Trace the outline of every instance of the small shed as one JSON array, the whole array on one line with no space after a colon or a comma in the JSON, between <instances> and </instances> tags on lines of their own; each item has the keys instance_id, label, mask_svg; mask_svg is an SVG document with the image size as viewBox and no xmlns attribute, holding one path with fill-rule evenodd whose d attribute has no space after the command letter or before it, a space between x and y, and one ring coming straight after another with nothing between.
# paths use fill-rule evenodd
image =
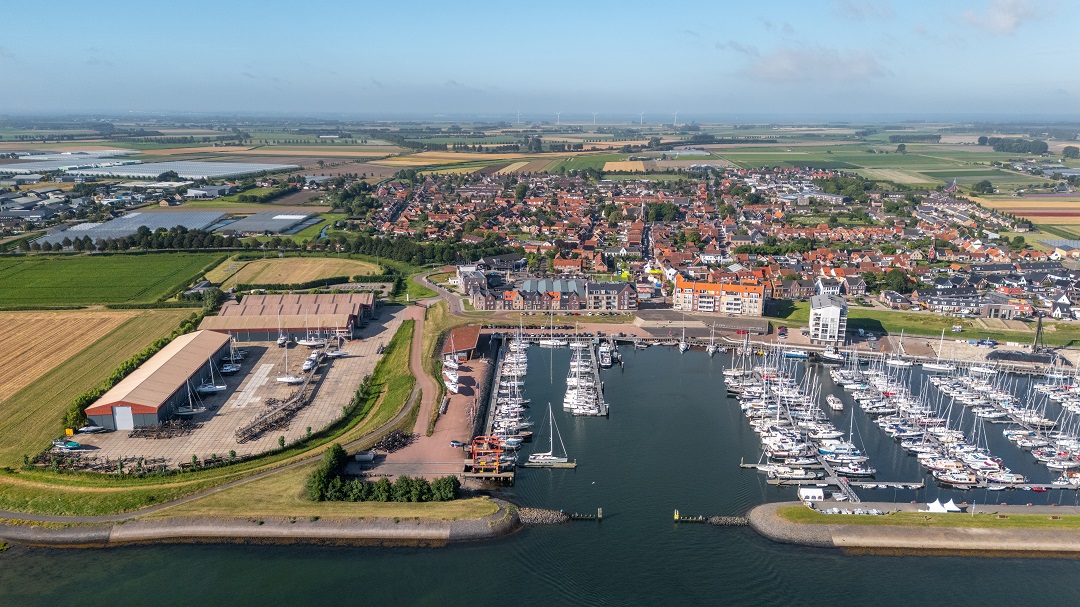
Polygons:
<instances>
[{"instance_id":1,"label":"small shed","mask_svg":"<svg viewBox=\"0 0 1080 607\"><path fill-rule=\"evenodd\" d=\"M824 491L820 488L813 488L808 487L806 488L798 488L798 498L805 504L824 501Z\"/></svg>"},{"instance_id":2,"label":"small shed","mask_svg":"<svg viewBox=\"0 0 1080 607\"><path fill-rule=\"evenodd\" d=\"M469 325L456 328L451 331L444 344L442 351L443 357L449 357L471 359L475 352L479 339L480 329L480 325Z\"/></svg>"}]
</instances>

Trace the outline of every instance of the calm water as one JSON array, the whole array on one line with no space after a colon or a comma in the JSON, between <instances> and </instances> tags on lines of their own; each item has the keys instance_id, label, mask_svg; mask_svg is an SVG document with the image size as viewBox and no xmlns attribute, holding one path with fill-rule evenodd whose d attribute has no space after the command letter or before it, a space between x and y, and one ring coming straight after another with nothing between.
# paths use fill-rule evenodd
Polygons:
<instances>
[{"instance_id":1,"label":"calm water","mask_svg":"<svg viewBox=\"0 0 1080 607\"><path fill-rule=\"evenodd\" d=\"M605 521L526 530L501 540L427 549L328 548L287 546L168 546L72 551L15 548L0 557L0 605L48 605L76 601L81 607L154 604L303 605L342 599L346 604L461 605L516 603L543 605L656 605L679 604L770 605L831 602L846 605L1013 605L1030 603L1033 591L1050 586L1052 599L1064 605L1080 603L1080 588L1067 582L1080 568L1073 560L887 556L848 556L838 551L775 545L746 529L672 524L672 511L711 515L741 514L756 503L794 499L794 490L769 487L761 474L737 467L741 457L754 462L760 454L756 438L738 411L737 401L725 399L720 370L729 360L695 351L680 355L669 349L653 348L643 351L625 350L626 369L605 371L611 419L578 419L555 410L569 456L578 460L578 470L525 470L510 493L522 504L587 512L604 507ZM542 420L547 400L560 406L570 352L532 349L526 387L535 419ZM881 480L920 480L919 467L861 413L855 412L855 424ZM1074 493L940 492L957 500L1075 503ZM989 445L1015 470L1042 481L1050 476L1000 437L1000 426L988 426ZM935 499L936 488L914 492L864 492L864 498ZM835 416L837 425L847 429L851 407Z\"/></svg>"}]
</instances>

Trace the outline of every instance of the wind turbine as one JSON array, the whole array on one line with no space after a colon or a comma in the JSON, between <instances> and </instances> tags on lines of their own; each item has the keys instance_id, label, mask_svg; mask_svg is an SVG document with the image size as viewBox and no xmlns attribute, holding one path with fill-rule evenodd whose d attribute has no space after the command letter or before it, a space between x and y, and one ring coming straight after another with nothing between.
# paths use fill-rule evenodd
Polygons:
<instances>
[{"instance_id":1,"label":"wind turbine","mask_svg":"<svg viewBox=\"0 0 1080 607\"><path fill-rule=\"evenodd\" d=\"M561 111L557 112L556 111L557 119L557 125L560 125L561 123Z\"/></svg>"},{"instance_id":2,"label":"wind turbine","mask_svg":"<svg viewBox=\"0 0 1080 607\"><path fill-rule=\"evenodd\" d=\"M596 112L592 112L593 120L593 125L597 124L596 123L596 117L598 113Z\"/></svg>"},{"instance_id":3,"label":"wind turbine","mask_svg":"<svg viewBox=\"0 0 1080 607\"><path fill-rule=\"evenodd\" d=\"M674 120L673 127L677 127L678 123L677 121L677 117L679 112L676 110L674 113Z\"/></svg>"},{"instance_id":4,"label":"wind turbine","mask_svg":"<svg viewBox=\"0 0 1080 607\"><path fill-rule=\"evenodd\" d=\"M643 126L643 118L644 112L640 112L639 115L639 126Z\"/></svg>"},{"instance_id":5,"label":"wind turbine","mask_svg":"<svg viewBox=\"0 0 1080 607\"><path fill-rule=\"evenodd\" d=\"M521 124L521 114L520 110L517 110L517 124Z\"/></svg>"}]
</instances>

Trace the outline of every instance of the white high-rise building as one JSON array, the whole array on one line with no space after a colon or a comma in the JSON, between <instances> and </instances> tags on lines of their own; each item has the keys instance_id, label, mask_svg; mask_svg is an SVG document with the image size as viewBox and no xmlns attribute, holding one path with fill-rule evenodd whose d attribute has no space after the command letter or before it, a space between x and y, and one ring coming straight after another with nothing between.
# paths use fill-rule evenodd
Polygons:
<instances>
[{"instance_id":1,"label":"white high-rise building","mask_svg":"<svg viewBox=\"0 0 1080 607\"><path fill-rule=\"evenodd\" d=\"M811 308L809 322L811 344L818 344L839 346L844 344L847 326L847 306L843 298L835 295L813 295L811 299Z\"/></svg>"}]
</instances>

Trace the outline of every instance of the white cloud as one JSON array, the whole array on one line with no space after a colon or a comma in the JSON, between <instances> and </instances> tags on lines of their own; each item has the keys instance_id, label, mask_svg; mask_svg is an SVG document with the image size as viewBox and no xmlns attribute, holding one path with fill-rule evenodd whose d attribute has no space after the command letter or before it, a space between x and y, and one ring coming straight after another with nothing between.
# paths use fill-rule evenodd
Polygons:
<instances>
[{"instance_id":1,"label":"white cloud","mask_svg":"<svg viewBox=\"0 0 1080 607\"><path fill-rule=\"evenodd\" d=\"M769 82L786 83L809 82L846 82L863 80L888 75L889 71L881 66L870 52L863 50L841 50L817 46L796 48L780 47L753 60L745 71L750 77Z\"/></svg>"},{"instance_id":2,"label":"white cloud","mask_svg":"<svg viewBox=\"0 0 1080 607\"><path fill-rule=\"evenodd\" d=\"M992 0L986 11L980 12L969 10L964 15L964 19L968 24L992 33L1003 34L1012 34L1022 24L1039 16L1041 11L1039 5L1033 0Z\"/></svg>"},{"instance_id":3,"label":"white cloud","mask_svg":"<svg viewBox=\"0 0 1080 607\"><path fill-rule=\"evenodd\" d=\"M889 19L894 17L895 13L890 3L883 0L833 0L833 12L843 17L857 21L866 21L872 19Z\"/></svg>"}]
</instances>

